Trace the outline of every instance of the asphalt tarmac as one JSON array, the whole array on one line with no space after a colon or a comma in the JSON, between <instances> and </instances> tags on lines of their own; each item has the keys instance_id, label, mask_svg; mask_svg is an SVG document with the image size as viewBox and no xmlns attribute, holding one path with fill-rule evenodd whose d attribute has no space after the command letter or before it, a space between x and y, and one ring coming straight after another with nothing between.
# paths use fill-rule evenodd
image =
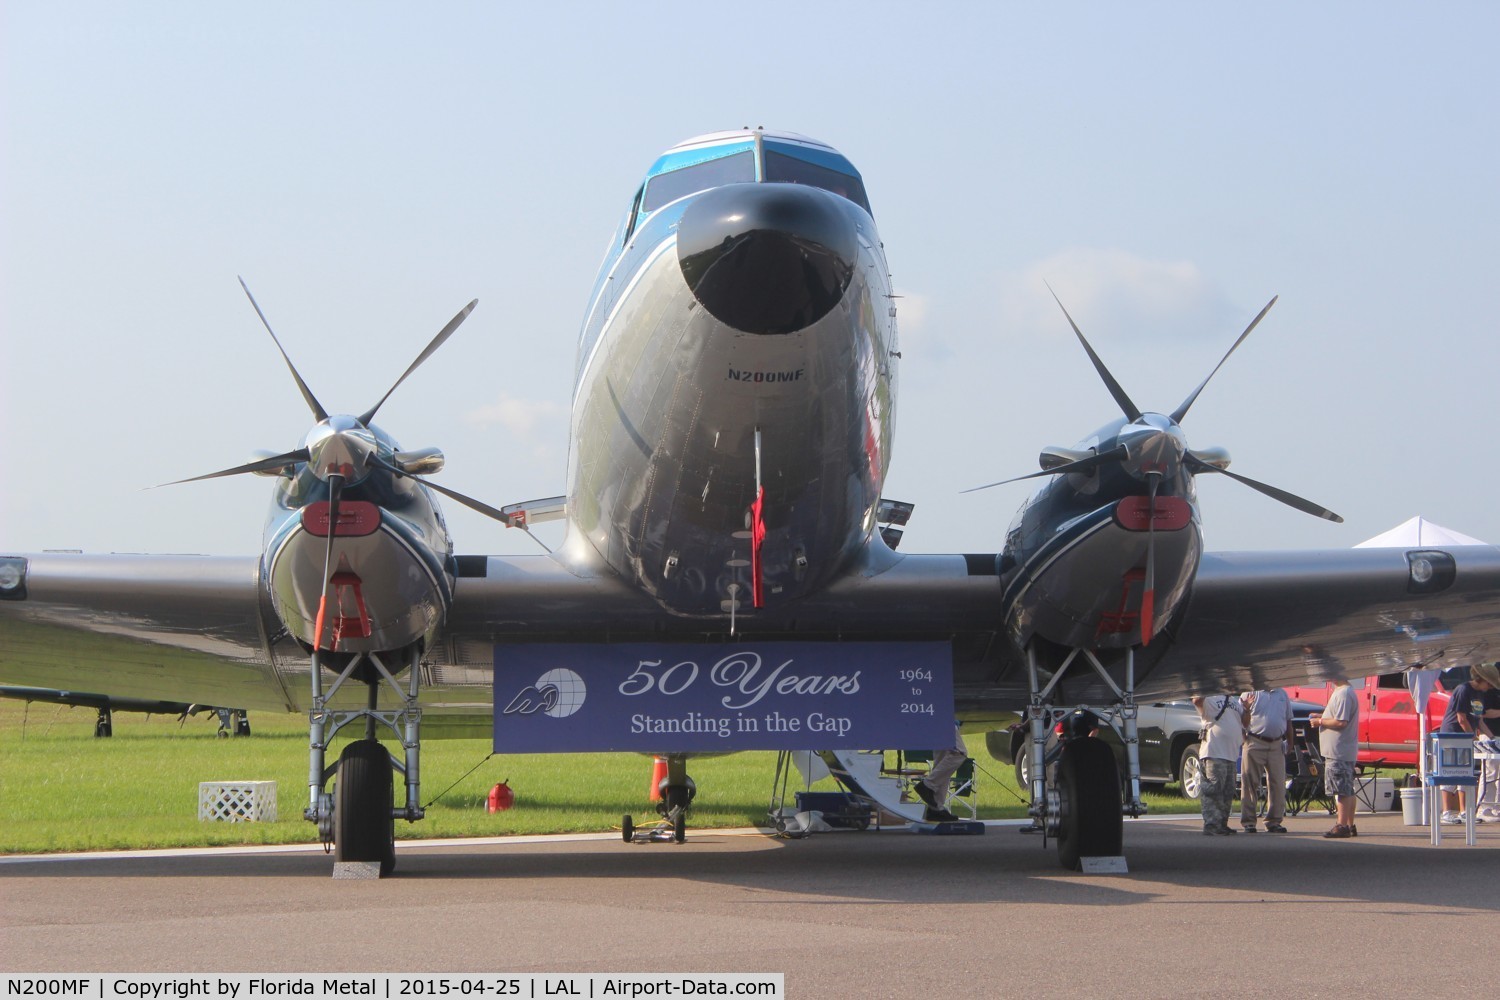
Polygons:
<instances>
[{"instance_id":1,"label":"asphalt tarmac","mask_svg":"<svg viewBox=\"0 0 1500 1000\"><path fill-rule=\"evenodd\" d=\"M1500 823L1478 827L1478 847L1464 846L1461 828L1446 828L1443 846L1431 847L1426 827L1407 827L1395 813L1358 816L1358 839L1325 841L1326 816L1292 818L1290 834L1204 838L1196 816L1126 823L1127 875L1085 875L1061 871L1053 848L1011 826L992 826L983 837L933 837L897 830L822 834L790 842L750 832L690 832L687 843L630 845L606 838L540 838L494 845L453 841L399 847L398 873L380 881L333 880L329 856L304 850L0 861L0 967L6 971L377 972L783 972L788 997L1026 996L1407 996L1439 990L1487 996L1494 969L1500 875Z\"/></svg>"}]
</instances>

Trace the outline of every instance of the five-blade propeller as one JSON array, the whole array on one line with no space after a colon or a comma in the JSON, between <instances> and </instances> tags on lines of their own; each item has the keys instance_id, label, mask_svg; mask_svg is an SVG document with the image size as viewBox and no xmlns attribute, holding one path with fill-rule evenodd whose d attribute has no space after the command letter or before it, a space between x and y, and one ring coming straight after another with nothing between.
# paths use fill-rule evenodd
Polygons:
<instances>
[{"instance_id":1,"label":"five-blade propeller","mask_svg":"<svg viewBox=\"0 0 1500 1000\"><path fill-rule=\"evenodd\" d=\"M1169 416L1143 413L1108 369L1050 286L1049 290L1128 423L1118 431L1116 446L1100 453L1049 467L1040 471L963 491L971 492L1026 479L1092 470L1111 463L1128 464L1130 474L1148 480L1147 543L1140 613L1141 644L1148 644L1154 628L1157 497L1160 486L1182 469L1191 474L1220 473L1292 508L1339 523L1343 518L1324 507L1297 495L1226 470L1227 457L1213 463L1187 449L1179 425L1214 375L1256 327L1278 300L1274 296L1258 313L1208 375ZM1222 452L1203 452L1210 457Z\"/></svg>"},{"instance_id":2,"label":"five-blade propeller","mask_svg":"<svg viewBox=\"0 0 1500 1000\"><path fill-rule=\"evenodd\" d=\"M267 473L304 463L313 474L328 483L328 523L322 586L313 641L316 647L323 647L329 593L335 571L334 548L339 526L341 501L346 489L358 483L373 468L415 481L486 516L508 523L507 516L492 506L432 482L394 464L394 457L382 457L380 442L370 428L370 421L398 386L441 347L478 304L476 299L468 303L446 324L380 399L360 416L330 415L299 373L243 278L239 282L284 360L303 397L317 422L302 447L230 468L165 484L171 485L249 473Z\"/></svg>"}]
</instances>

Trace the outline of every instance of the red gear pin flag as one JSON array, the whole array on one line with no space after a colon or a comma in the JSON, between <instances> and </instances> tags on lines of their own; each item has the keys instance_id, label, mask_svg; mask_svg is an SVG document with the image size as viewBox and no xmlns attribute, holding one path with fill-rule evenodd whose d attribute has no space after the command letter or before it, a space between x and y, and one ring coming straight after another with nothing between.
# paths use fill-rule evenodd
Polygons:
<instances>
[{"instance_id":1,"label":"red gear pin flag","mask_svg":"<svg viewBox=\"0 0 1500 1000\"><path fill-rule=\"evenodd\" d=\"M763 607L763 595L761 549L765 534L765 528L763 520L764 486L759 486L756 499L751 506L751 540L752 606L758 609Z\"/></svg>"}]
</instances>

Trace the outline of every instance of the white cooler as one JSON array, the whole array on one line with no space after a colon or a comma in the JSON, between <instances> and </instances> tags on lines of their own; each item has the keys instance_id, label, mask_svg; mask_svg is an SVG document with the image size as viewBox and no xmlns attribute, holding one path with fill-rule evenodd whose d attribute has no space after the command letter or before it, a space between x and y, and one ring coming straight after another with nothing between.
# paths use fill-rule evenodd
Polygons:
<instances>
[{"instance_id":1,"label":"white cooler","mask_svg":"<svg viewBox=\"0 0 1500 1000\"><path fill-rule=\"evenodd\" d=\"M1374 813L1393 811L1400 807L1396 796L1394 779L1383 777L1365 777L1356 780L1355 794L1357 812Z\"/></svg>"}]
</instances>

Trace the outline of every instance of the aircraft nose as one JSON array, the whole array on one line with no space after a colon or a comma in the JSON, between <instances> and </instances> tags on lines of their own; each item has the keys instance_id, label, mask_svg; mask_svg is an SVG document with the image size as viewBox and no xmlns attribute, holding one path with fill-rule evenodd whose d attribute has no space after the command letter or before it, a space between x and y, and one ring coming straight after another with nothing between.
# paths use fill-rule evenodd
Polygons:
<instances>
[{"instance_id":1,"label":"aircraft nose","mask_svg":"<svg viewBox=\"0 0 1500 1000\"><path fill-rule=\"evenodd\" d=\"M840 207L836 196L802 184L748 183L723 186L701 194L685 211L678 229L678 258L683 275L698 301L717 319L736 330L758 334L785 334L806 328L826 315L840 302L849 284L859 252L854 222Z\"/></svg>"}]
</instances>

